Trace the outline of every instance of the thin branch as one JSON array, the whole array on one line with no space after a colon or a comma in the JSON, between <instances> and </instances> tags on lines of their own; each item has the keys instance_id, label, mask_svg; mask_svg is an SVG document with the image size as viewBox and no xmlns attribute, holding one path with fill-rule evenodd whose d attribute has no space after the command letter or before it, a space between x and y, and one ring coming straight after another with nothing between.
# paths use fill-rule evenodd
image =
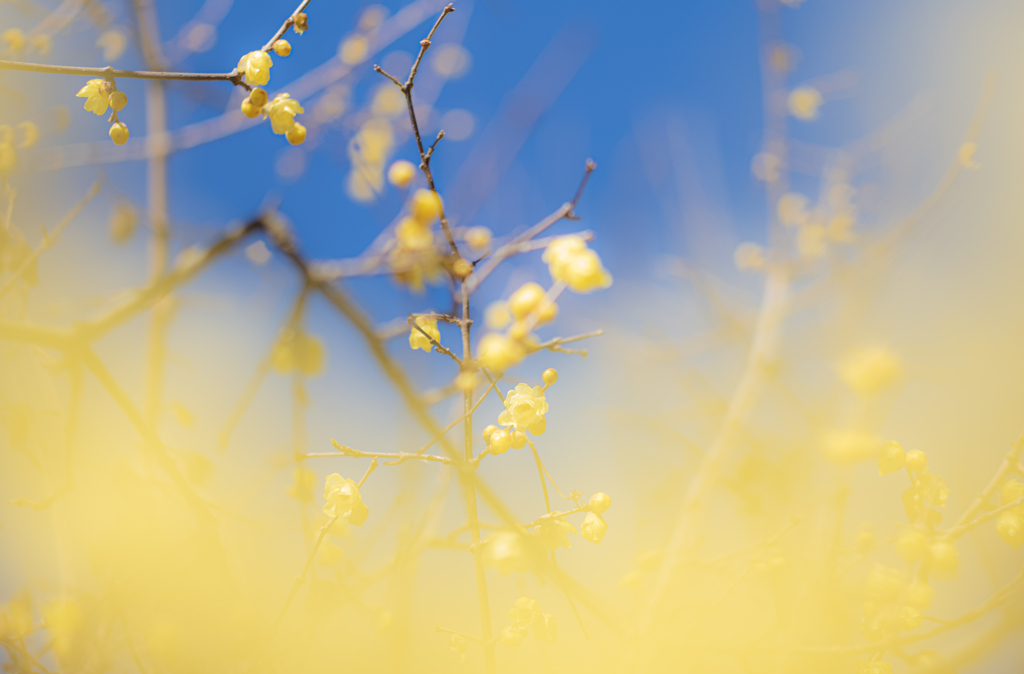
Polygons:
<instances>
[{"instance_id":1,"label":"thin branch","mask_svg":"<svg viewBox=\"0 0 1024 674\"><path fill-rule=\"evenodd\" d=\"M61 233L79 214L84 207L98 194L101 185L98 180L92 186L87 194L71 209L51 232L45 234L41 242L13 273L0 289L0 299L13 287L16 280L20 278L31 265L38 259L41 254L53 246L59 239Z\"/></svg>"},{"instance_id":2,"label":"thin branch","mask_svg":"<svg viewBox=\"0 0 1024 674\"><path fill-rule=\"evenodd\" d=\"M38 64L4 60L0 60L0 70L8 70L52 74L82 76L112 80L118 78L129 79L177 81L227 81L237 86L243 84L243 75L235 71L227 73L191 73L123 70L110 67L85 67Z\"/></svg>"},{"instance_id":3,"label":"thin branch","mask_svg":"<svg viewBox=\"0 0 1024 674\"><path fill-rule=\"evenodd\" d=\"M590 175L596 168L596 163L588 159L585 166L585 172L580 184L572 201L564 204L551 214L522 233L500 248L486 261L477 267L468 283L468 292L473 293L487 277L504 260L517 252L519 247L537 236L564 218L575 219L574 210L579 201L588 182Z\"/></svg>"},{"instance_id":4,"label":"thin branch","mask_svg":"<svg viewBox=\"0 0 1024 674\"><path fill-rule=\"evenodd\" d=\"M398 465L408 460L420 460L436 462L448 465L457 465L456 461L448 457L435 455L403 452L398 453L366 452L342 445L332 438L332 445L339 451L335 453L313 453L299 454L295 457L301 460L315 458L349 457L354 458L373 458L392 459L383 465Z\"/></svg>"}]
</instances>

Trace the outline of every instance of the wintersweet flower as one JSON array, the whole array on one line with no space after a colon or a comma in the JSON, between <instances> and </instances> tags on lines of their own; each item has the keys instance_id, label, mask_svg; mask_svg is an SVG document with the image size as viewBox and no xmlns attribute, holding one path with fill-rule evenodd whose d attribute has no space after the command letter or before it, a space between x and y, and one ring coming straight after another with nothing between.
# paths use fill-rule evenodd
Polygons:
<instances>
[{"instance_id":1,"label":"wintersweet flower","mask_svg":"<svg viewBox=\"0 0 1024 674\"><path fill-rule=\"evenodd\" d=\"M110 87L109 83L103 79L91 79L79 91L75 96L86 98L84 106L85 110L92 112L98 116L105 114L109 106L109 101L108 99Z\"/></svg>"},{"instance_id":2,"label":"wintersweet flower","mask_svg":"<svg viewBox=\"0 0 1024 674\"><path fill-rule=\"evenodd\" d=\"M331 518L348 517L356 506L361 502L361 498L358 485L354 480L343 478L339 473L332 473L325 479L324 497L327 502L323 508L324 514Z\"/></svg>"},{"instance_id":3,"label":"wintersweet flower","mask_svg":"<svg viewBox=\"0 0 1024 674\"><path fill-rule=\"evenodd\" d=\"M409 340L410 346L413 350L417 349L421 349L429 353L433 349L433 345L427 335L432 338L440 344L440 335L437 326L437 319L424 316L417 316L414 323L421 328L423 332L411 327Z\"/></svg>"},{"instance_id":4,"label":"wintersweet flower","mask_svg":"<svg viewBox=\"0 0 1024 674\"><path fill-rule=\"evenodd\" d=\"M567 235L555 238L548 246L542 256L542 260L548 264L552 279L566 283L574 292L585 293L610 286L613 278L604 268L597 253L588 248L584 239L577 235Z\"/></svg>"},{"instance_id":5,"label":"wintersweet flower","mask_svg":"<svg viewBox=\"0 0 1024 674\"><path fill-rule=\"evenodd\" d=\"M565 270L576 256L587 249L587 245L584 239L577 235L566 235L555 238L547 247L542 255L542 261L548 264L550 273L553 279L560 281L565 281Z\"/></svg>"},{"instance_id":6,"label":"wintersweet flower","mask_svg":"<svg viewBox=\"0 0 1024 674\"><path fill-rule=\"evenodd\" d=\"M539 386L531 387L524 383L517 385L513 391L509 391L504 402L506 410L499 415L498 422L505 426L513 426L518 430L525 429L536 435L543 434L546 428L546 420L544 416L548 411L549 407L545 399L543 388Z\"/></svg>"},{"instance_id":7,"label":"wintersweet flower","mask_svg":"<svg viewBox=\"0 0 1024 674\"><path fill-rule=\"evenodd\" d=\"M818 118L819 109L824 102L822 95L818 90L812 87L807 86L795 89L790 94L787 102L790 113L795 117L803 121L812 121Z\"/></svg>"},{"instance_id":8,"label":"wintersweet flower","mask_svg":"<svg viewBox=\"0 0 1024 674\"><path fill-rule=\"evenodd\" d=\"M237 69L239 73L244 74L247 84L259 86L266 85L269 81L269 71L273 64L271 57L266 52L260 51L253 51L243 56L238 63Z\"/></svg>"},{"instance_id":9,"label":"wintersweet flower","mask_svg":"<svg viewBox=\"0 0 1024 674\"><path fill-rule=\"evenodd\" d=\"M0 40L6 43L7 47L14 52L21 52L25 45L25 34L19 29L14 28L4 31L0 36Z\"/></svg>"},{"instance_id":10,"label":"wintersweet flower","mask_svg":"<svg viewBox=\"0 0 1024 674\"><path fill-rule=\"evenodd\" d=\"M594 290L608 288L612 283L612 277L603 266L599 257L595 251L587 249L573 258L565 271L565 283L574 291L578 293L588 293Z\"/></svg>"},{"instance_id":11,"label":"wintersweet flower","mask_svg":"<svg viewBox=\"0 0 1024 674\"><path fill-rule=\"evenodd\" d=\"M581 528L583 538L591 543L598 544L603 540L608 528L606 521L598 514L594 512L590 512L585 517L582 523Z\"/></svg>"},{"instance_id":12,"label":"wintersweet flower","mask_svg":"<svg viewBox=\"0 0 1024 674\"><path fill-rule=\"evenodd\" d=\"M526 354L526 350L522 343L505 335L492 333L484 336L479 345L479 360L482 365L496 372L503 372L519 362Z\"/></svg>"},{"instance_id":13,"label":"wintersweet flower","mask_svg":"<svg viewBox=\"0 0 1024 674\"><path fill-rule=\"evenodd\" d=\"M305 112L298 101L290 98L288 93L280 93L262 108L263 115L271 121L273 132L279 135L287 134L296 126L295 115Z\"/></svg>"}]
</instances>

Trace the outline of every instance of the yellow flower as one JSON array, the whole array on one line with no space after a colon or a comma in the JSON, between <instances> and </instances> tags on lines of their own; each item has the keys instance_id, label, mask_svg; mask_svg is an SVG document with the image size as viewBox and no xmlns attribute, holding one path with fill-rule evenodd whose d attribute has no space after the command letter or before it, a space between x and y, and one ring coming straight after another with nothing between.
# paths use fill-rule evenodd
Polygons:
<instances>
[{"instance_id":1,"label":"yellow flower","mask_svg":"<svg viewBox=\"0 0 1024 674\"><path fill-rule=\"evenodd\" d=\"M19 29L13 28L5 31L0 35L0 40L6 43L8 48L14 52L19 52L25 47L25 38L24 33Z\"/></svg>"},{"instance_id":2,"label":"yellow flower","mask_svg":"<svg viewBox=\"0 0 1024 674\"><path fill-rule=\"evenodd\" d=\"M791 92L788 98L788 107L791 114L795 117L803 121L812 121L817 119L819 110L824 101L820 92L812 87L806 86L797 88Z\"/></svg>"},{"instance_id":3,"label":"yellow flower","mask_svg":"<svg viewBox=\"0 0 1024 674\"><path fill-rule=\"evenodd\" d=\"M474 226L465 231L464 239L469 246L475 250L484 250L491 244L492 238L492 233L487 227L479 226Z\"/></svg>"},{"instance_id":4,"label":"yellow flower","mask_svg":"<svg viewBox=\"0 0 1024 674\"><path fill-rule=\"evenodd\" d=\"M98 116L105 114L109 105L108 99L110 87L109 83L103 79L92 79L87 82L87 84L80 89L76 96L86 98L84 109L94 113Z\"/></svg>"},{"instance_id":5,"label":"yellow flower","mask_svg":"<svg viewBox=\"0 0 1024 674\"><path fill-rule=\"evenodd\" d=\"M439 195L428 189L420 188L414 193L409 203L409 210L411 215L423 224L428 225L439 219L442 208L442 203Z\"/></svg>"},{"instance_id":6,"label":"yellow flower","mask_svg":"<svg viewBox=\"0 0 1024 674\"><path fill-rule=\"evenodd\" d=\"M589 249L583 238L577 235L566 235L554 239L548 246L542 256L542 260L548 264L550 273L553 279L564 282L575 292L586 293L592 290L610 286L613 278L604 268L597 253Z\"/></svg>"},{"instance_id":7,"label":"yellow flower","mask_svg":"<svg viewBox=\"0 0 1024 674\"><path fill-rule=\"evenodd\" d=\"M265 85L269 82L269 72L273 64L271 57L266 52L260 51L254 51L243 56L238 63L237 70L244 75L246 82L250 85L260 86Z\"/></svg>"},{"instance_id":8,"label":"yellow flower","mask_svg":"<svg viewBox=\"0 0 1024 674\"><path fill-rule=\"evenodd\" d=\"M367 38L361 35L354 35L345 39L339 47L338 55L340 60L347 65L355 65L365 60L369 51L369 42Z\"/></svg>"},{"instance_id":9,"label":"yellow flower","mask_svg":"<svg viewBox=\"0 0 1024 674\"><path fill-rule=\"evenodd\" d=\"M123 145L129 140L129 131L126 125L120 122L118 122L110 126L109 135L112 141L117 145Z\"/></svg>"},{"instance_id":10,"label":"yellow flower","mask_svg":"<svg viewBox=\"0 0 1024 674\"><path fill-rule=\"evenodd\" d=\"M861 348L846 357L839 365L839 376L853 391L859 395L867 397L879 394L883 392L899 379L901 372L901 366L898 357L887 348Z\"/></svg>"},{"instance_id":11,"label":"yellow flower","mask_svg":"<svg viewBox=\"0 0 1024 674\"><path fill-rule=\"evenodd\" d=\"M394 186L403 189L407 188L415 177L416 169L412 162L405 160L398 160L391 164L387 174L388 181Z\"/></svg>"},{"instance_id":12,"label":"yellow flower","mask_svg":"<svg viewBox=\"0 0 1024 674\"><path fill-rule=\"evenodd\" d=\"M570 289L578 293L588 293L594 290L608 288L612 283L612 277L604 268L598 255L595 251L587 249L574 257L566 269L564 281Z\"/></svg>"},{"instance_id":13,"label":"yellow flower","mask_svg":"<svg viewBox=\"0 0 1024 674\"><path fill-rule=\"evenodd\" d=\"M508 304L501 301L496 301L489 304L485 310L485 323L487 327L493 330L501 330L508 326L512 319Z\"/></svg>"},{"instance_id":14,"label":"yellow flower","mask_svg":"<svg viewBox=\"0 0 1024 674\"><path fill-rule=\"evenodd\" d=\"M420 327L423 332L411 327L409 340L410 346L413 350L417 349L421 349L429 353L433 349L433 345L426 335L440 343L440 335L437 326L437 319L424 316L417 316L415 320L416 325Z\"/></svg>"},{"instance_id":15,"label":"yellow flower","mask_svg":"<svg viewBox=\"0 0 1024 674\"><path fill-rule=\"evenodd\" d=\"M429 226L425 226L419 221L411 217L406 217L401 220L396 228L396 238L401 249L411 251L423 251L432 247L434 242L433 233Z\"/></svg>"},{"instance_id":16,"label":"yellow flower","mask_svg":"<svg viewBox=\"0 0 1024 674\"><path fill-rule=\"evenodd\" d=\"M854 429L842 431L834 431L826 434L823 440L823 451L826 457L838 463L854 463L878 456L882 446L882 440L870 432Z\"/></svg>"},{"instance_id":17,"label":"yellow flower","mask_svg":"<svg viewBox=\"0 0 1024 674\"><path fill-rule=\"evenodd\" d=\"M314 377L323 373L326 363L326 350L319 337L303 332L296 332L289 330L284 333L274 345L270 358L271 366L281 374L287 374L294 371L299 371L306 376Z\"/></svg>"},{"instance_id":18,"label":"yellow flower","mask_svg":"<svg viewBox=\"0 0 1024 674\"><path fill-rule=\"evenodd\" d=\"M327 502L322 509L325 515L332 518L349 516L358 503L362 503L358 485L354 480L343 478L339 473L332 473L325 479L324 497Z\"/></svg>"},{"instance_id":19,"label":"yellow flower","mask_svg":"<svg viewBox=\"0 0 1024 674\"><path fill-rule=\"evenodd\" d=\"M566 235L555 238L547 247L542 255L542 261L548 264L551 275L554 280L564 281L565 269L577 255L587 249L587 245L584 239L577 235Z\"/></svg>"},{"instance_id":20,"label":"yellow flower","mask_svg":"<svg viewBox=\"0 0 1024 674\"><path fill-rule=\"evenodd\" d=\"M598 514L594 512L590 512L585 517L580 528L584 539L595 544L600 544L607 532L608 526L604 519Z\"/></svg>"},{"instance_id":21,"label":"yellow flower","mask_svg":"<svg viewBox=\"0 0 1024 674\"><path fill-rule=\"evenodd\" d=\"M520 342L504 335L496 333L492 333L484 336L479 345L479 360L482 365L496 372L503 372L518 363L526 354L526 350Z\"/></svg>"},{"instance_id":22,"label":"yellow flower","mask_svg":"<svg viewBox=\"0 0 1024 674\"><path fill-rule=\"evenodd\" d=\"M563 519L554 519L552 520L547 520L538 526L536 530L542 544L547 550L554 550L560 547L568 549L571 545L568 534L577 534L579 533L572 524Z\"/></svg>"},{"instance_id":23,"label":"yellow flower","mask_svg":"<svg viewBox=\"0 0 1024 674\"><path fill-rule=\"evenodd\" d=\"M296 122L286 134L286 138L291 145L300 145L305 141L307 133L306 127Z\"/></svg>"},{"instance_id":24,"label":"yellow flower","mask_svg":"<svg viewBox=\"0 0 1024 674\"><path fill-rule=\"evenodd\" d=\"M508 304L512 314L516 319L522 319L526 317L536 309L545 296L545 291L540 285L534 282L527 282L522 285L510 296Z\"/></svg>"},{"instance_id":25,"label":"yellow flower","mask_svg":"<svg viewBox=\"0 0 1024 674\"><path fill-rule=\"evenodd\" d=\"M520 536L514 532L504 531L495 533L484 542L483 555L486 565L494 567L501 575L508 575L513 572L525 572L528 568L528 559Z\"/></svg>"},{"instance_id":26,"label":"yellow flower","mask_svg":"<svg viewBox=\"0 0 1024 674\"><path fill-rule=\"evenodd\" d=\"M287 134L296 124L294 116L305 112L298 101L290 98L288 93L280 93L262 108L263 115L271 121L273 132L279 135Z\"/></svg>"},{"instance_id":27,"label":"yellow flower","mask_svg":"<svg viewBox=\"0 0 1024 674\"><path fill-rule=\"evenodd\" d=\"M291 46L288 41L283 39L278 39L273 45L274 52L279 56L283 57L287 57L291 52Z\"/></svg>"},{"instance_id":28,"label":"yellow flower","mask_svg":"<svg viewBox=\"0 0 1024 674\"><path fill-rule=\"evenodd\" d=\"M545 399L543 388L539 386L531 387L524 383L516 385L514 390L508 392L504 404L506 409L499 415L498 422L505 426L513 426L518 430L526 429L535 435L542 435L546 428L546 420L544 416L548 411L549 407Z\"/></svg>"},{"instance_id":29,"label":"yellow flower","mask_svg":"<svg viewBox=\"0 0 1024 674\"><path fill-rule=\"evenodd\" d=\"M808 201L806 197L797 193L789 192L781 196L776 205L776 212L778 219L783 225L792 226L802 225L806 223L809 217L807 210Z\"/></svg>"}]
</instances>

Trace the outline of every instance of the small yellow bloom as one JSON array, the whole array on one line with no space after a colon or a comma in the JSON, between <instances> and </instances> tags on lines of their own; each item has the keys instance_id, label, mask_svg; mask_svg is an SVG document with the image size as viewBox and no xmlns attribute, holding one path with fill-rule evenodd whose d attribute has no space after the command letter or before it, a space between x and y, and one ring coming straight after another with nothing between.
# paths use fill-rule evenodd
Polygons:
<instances>
[{"instance_id":1,"label":"small yellow bloom","mask_svg":"<svg viewBox=\"0 0 1024 674\"><path fill-rule=\"evenodd\" d=\"M0 38L7 46L10 50L16 53L23 51L26 42L24 33L19 29L15 28L11 28L0 34Z\"/></svg>"},{"instance_id":2,"label":"small yellow bloom","mask_svg":"<svg viewBox=\"0 0 1024 674\"><path fill-rule=\"evenodd\" d=\"M409 210L411 215L423 224L428 225L439 219L442 209L441 197L430 189L420 188L413 194L409 204Z\"/></svg>"},{"instance_id":3,"label":"small yellow bloom","mask_svg":"<svg viewBox=\"0 0 1024 674\"><path fill-rule=\"evenodd\" d=\"M129 131L127 126L124 123L118 122L110 126L109 135L112 141L117 145L123 145L129 140Z\"/></svg>"},{"instance_id":4,"label":"small yellow bloom","mask_svg":"<svg viewBox=\"0 0 1024 674\"><path fill-rule=\"evenodd\" d=\"M791 92L788 98L788 107L791 114L795 117L803 121L812 121L818 118L819 109L824 102L822 95L817 89L809 86L797 88Z\"/></svg>"},{"instance_id":5,"label":"small yellow bloom","mask_svg":"<svg viewBox=\"0 0 1024 674\"><path fill-rule=\"evenodd\" d=\"M338 53L339 59L346 65L355 65L362 62L367 58L369 50L369 42L365 36L359 35L354 35L347 38L341 43Z\"/></svg>"},{"instance_id":6,"label":"small yellow bloom","mask_svg":"<svg viewBox=\"0 0 1024 674\"><path fill-rule=\"evenodd\" d=\"M406 160L397 160L391 164L388 170L387 177L390 184L401 189L407 188L415 178L416 170L415 166L410 162Z\"/></svg>"},{"instance_id":7,"label":"small yellow bloom","mask_svg":"<svg viewBox=\"0 0 1024 674\"><path fill-rule=\"evenodd\" d=\"M480 251L485 249L491 244L492 238L492 233L487 227L479 226L475 226L466 230L464 238L466 242L472 249Z\"/></svg>"},{"instance_id":8,"label":"small yellow bloom","mask_svg":"<svg viewBox=\"0 0 1024 674\"><path fill-rule=\"evenodd\" d=\"M508 304L510 311L515 318L520 320L526 317L536 309L545 296L545 290L538 284L534 282L527 282L522 285L510 296Z\"/></svg>"},{"instance_id":9,"label":"small yellow bloom","mask_svg":"<svg viewBox=\"0 0 1024 674\"><path fill-rule=\"evenodd\" d=\"M324 497L326 501L323 510L325 515L332 518L339 517L347 518L352 514L354 509L361 501L361 497L357 483L353 480L344 478L339 473L332 473L325 479Z\"/></svg>"},{"instance_id":10,"label":"small yellow bloom","mask_svg":"<svg viewBox=\"0 0 1024 674\"><path fill-rule=\"evenodd\" d=\"M301 124L296 122L290 130L285 134L288 141L291 145L300 145L305 141L307 133L306 127Z\"/></svg>"},{"instance_id":11,"label":"small yellow bloom","mask_svg":"<svg viewBox=\"0 0 1024 674\"><path fill-rule=\"evenodd\" d=\"M103 79L91 79L79 91L75 96L86 98L84 109L88 111L92 112L98 116L105 114L109 106L109 101L108 99L110 87L109 83Z\"/></svg>"},{"instance_id":12,"label":"small yellow bloom","mask_svg":"<svg viewBox=\"0 0 1024 674\"><path fill-rule=\"evenodd\" d=\"M269 76L270 69L273 65L272 59L266 52L260 51L253 51L243 56L238 63L237 68L238 72L243 74L247 83L254 86L259 86L266 85L269 81Z\"/></svg>"},{"instance_id":13,"label":"small yellow bloom","mask_svg":"<svg viewBox=\"0 0 1024 674\"><path fill-rule=\"evenodd\" d=\"M270 119L274 133L280 135L288 134L296 124L295 115L305 112L298 101L290 98L289 94L281 93L262 108L264 117Z\"/></svg>"},{"instance_id":14,"label":"small yellow bloom","mask_svg":"<svg viewBox=\"0 0 1024 674\"><path fill-rule=\"evenodd\" d=\"M121 31L115 30L108 30L101 34L96 42L96 46L103 48L103 57L105 61L110 62L115 60L121 56L127 47L127 38Z\"/></svg>"},{"instance_id":15,"label":"small yellow bloom","mask_svg":"<svg viewBox=\"0 0 1024 674\"><path fill-rule=\"evenodd\" d=\"M489 304L485 310L485 323L487 327L493 330L500 330L505 328L511 323L512 319L508 304L502 301L496 301Z\"/></svg>"},{"instance_id":16,"label":"small yellow bloom","mask_svg":"<svg viewBox=\"0 0 1024 674\"><path fill-rule=\"evenodd\" d=\"M112 109L119 112L119 111L123 110L127 103L127 95L122 91L115 91L110 94L108 101L109 104Z\"/></svg>"},{"instance_id":17,"label":"small yellow bloom","mask_svg":"<svg viewBox=\"0 0 1024 674\"><path fill-rule=\"evenodd\" d=\"M429 226L425 226L419 221L411 217L406 217L401 220L396 228L396 238L401 249L409 251L424 251L430 249L434 243L434 236L432 231Z\"/></svg>"},{"instance_id":18,"label":"small yellow bloom","mask_svg":"<svg viewBox=\"0 0 1024 674\"><path fill-rule=\"evenodd\" d=\"M606 521L598 514L594 512L590 512L585 517L582 523L581 528L583 538L591 543L598 544L603 540L608 528Z\"/></svg>"},{"instance_id":19,"label":"small yellow bloom","mask_svg":"<svg viewBox=\"0 0 1024 674\"><path fill-rule=\"evenodd\" d=\"M843 431L834 431L826 434L823 440L823 451L826 457L837 463L845 464L854 463L872 458L877 456L882 446L882 440L870 432L852 429Z\"/></svg>"},{"instance_id":20,"label":"small yellow bloom","mask_svg":"<svg viewBox=\"0 0 1024 674\"><path fill-rule=\"evenodd\" d=\"M564 282L575 292L584 293L610 286L613 278L604 268L597 253L588 248L583 238L577 235L566 235L554 239L548 246L542 256L542 260L548 264L550 273L553 279Z\"/></svg>"},{"instance_id":21,"label":"small yellow bloom","mask_svg":"<svg viewBox=\"0 0 1024 674\"><path fill-rule=\"evenodd\" d=\"M524 346L518 341L504 335L496 333L491 333L484 336L479 345L479 361L485 367L496 372L503 372L518 363L527 354Z\"/></svg>"},{"instance_id":22,"label":"small yellow bloom","mask_svg":"<svg viewBox=\"0 0 1024 674\"><path fill-rule=\"evenodd\" d=\"M410 346L413 350L417 349L421 349L429 353L433 349L433 345L427 335L432 338L440 344L440 334L437 325L437 319L425 316L419 316L415 318L415 324L421 328L423 332L411 327L409 340Z\"/></svg>"},{"instance_id":23,"label":"small yellow bloom","mask_svg":"<svg viewBox=\"0 0 1024 674\"><path fill-rule=\"evenodd\" d=\"M806 224L809 218L807 211L808 201L806 197L797 193L789 192L781 196L776 204L776 213L780 223L787 226L797 226Z\"/></svg>"},{"instance_id":24,"label":"small yellow bloom","mask_svg":"<svg viewBox=\"0 0 1024 674\"><path fill-rule=\"evenodd\" d=\"M862 348L848 355L839 365L839 376L856 394L867 397L879 394L890 388L899 378L901 373L901 365L897 356L887 348Z\"/></svg>"},{"instance_id":25,"label":"small yellow bloom","mask_svg":"<svg viewBox=\"0 0 1024 674\"><path fill-rule=\"evenodd\" d=\"M283 57L287 57L291 52L291 45L287 40L279 39L273 45L273 49L276 55Z\"/></svg>"},{"instance_id":26,"label":"small yellow bloom","mask_svg":"<svg viewBox=\"0 0 1024 674\"><path fill-rule=\"evenodd\" d=\"M498 417L499 424L506 426L512 426L517 430L527 430L536 435L542 435L546 428L546 420L544 416L548 411L549 407L545 399L543 387L531 387L524 383L516 385L514 390L508 392L504 404L506 409Z\"/></svg>"}]
</instances>

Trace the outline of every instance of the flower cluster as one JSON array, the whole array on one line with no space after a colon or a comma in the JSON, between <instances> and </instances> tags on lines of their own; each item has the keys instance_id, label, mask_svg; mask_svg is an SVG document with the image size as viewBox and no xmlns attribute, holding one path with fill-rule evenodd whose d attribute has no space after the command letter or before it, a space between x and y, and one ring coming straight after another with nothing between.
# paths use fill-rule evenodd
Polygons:
<instances>
[{"instance_id":1,"label":"flower cluster","mask_svg":"<svg viewBox=\"0 0 1024 674\"><path fill-rule=\"evenodd\" d=\"M127 97L124 92L117 90L114 80L98 79L91 79L79 91L75 96L85 98L84 109L101 117L111 108L109 136L116 145L122 145L126 143L129 137L129 131L127 126L119 121L118 113L124 109L127 104Z\"/></svg>"},{"instance_id":2,"label":"flower cluster","mask_svg":"<svg viewBox=\"0 0 1024 674\"><path fill-rule=\"evenodd\" d=\"M493 302L486 310L486 324L494 331L506 329L504 333L494 332L485 335L479 346L479 360L482 365L496 372L503 372L520 362L538 344L532 330L556 319L559 309L555 300L565 287L581 294L608 287L612 284L612 277L603 266L597 253L587 247L586 241L579 235L564 235L551 240L541 258L547 264L555 285L548 291L535 282L525 283L512 293L507 302Z\"/></svg>"},{"instance_id":3,"label":"flower cluster","mask_svg":"<svg viewBox=\"0 0 1024 674\"><path fill-rule=\"evenodd\" d=\"M324 491L324 498L326 502L322 509L326 516L333 519L343 518L356 527L364 524L369 514L368 507L363 503L358 485L354 480L343 478L339 473L332 473L326 477Z\"/></svg>"},{"instance_id":4,"label":"flower cluster","mask_svg":"<svg viewBox=\"0 0 1024 674\"><path fill-rule=\"evenodd\" d=\"M503 646L511 648L518 647L529 633L531 627L535 638L546 643L554 643L557 639L558 628L557 621L553 615L542 613L538 601L525 597L519 597L507 614L511 622L501 633L499 639Z\"/></svg>"},{"instance_id":5,"label":"flower cluster","mask_svg":"<svg viewBox=\"0 0 1024 674\"><path fill-rule=\"evenodd\" d=\"M389 261L396 280L414 291L419 292L423 290L425 282L434 282L441 278L443 273L442 257L435 245L435 234L432 226L440 219L443 207L440 196L428 189L417 189L409 198L406 205L408 214L400 220L396 227L394 245L390 253Z\"/></svg>"},{"instance_id":6,"label":"flower cluster","mask_svg":"<svg viewBox=\"0 0 1024 674\"><path fill-rule=\"evenodd\" d=\"M440 344L440 335L437 325L437 319L427 316L417 316L414 320L415 324L419 329L415 327L411 328L409 340L411 349L420 349L429 353L433 348L432 339Z\"/></svg>"},{"instance_id":7,"label":"flower cluster","mask_svg":"<svg viewBox=\"0 0 1024 674\"><path fill-rule=\"evenodd\" d=\"M305 112L301 104L287 93L279 93L272 100L262 86L269 84L270 70L274 65L271 55L266 51L260 50L247 53L242 56L237 65L236 72L242 75L247 85L254 87L241 104L241 111L247 118L256 118L262 114L263 118L270 120L273 132L278 135L284 135L291 145L300 145L306 140L307 128L295 120L295 116ZM286 57L291 53L292 47L288 40L278 39L270 47L279 57ZM291 18L295 33L301 34L305 30L306 14L298 14Z\"/></svg>"}]
</instances>

